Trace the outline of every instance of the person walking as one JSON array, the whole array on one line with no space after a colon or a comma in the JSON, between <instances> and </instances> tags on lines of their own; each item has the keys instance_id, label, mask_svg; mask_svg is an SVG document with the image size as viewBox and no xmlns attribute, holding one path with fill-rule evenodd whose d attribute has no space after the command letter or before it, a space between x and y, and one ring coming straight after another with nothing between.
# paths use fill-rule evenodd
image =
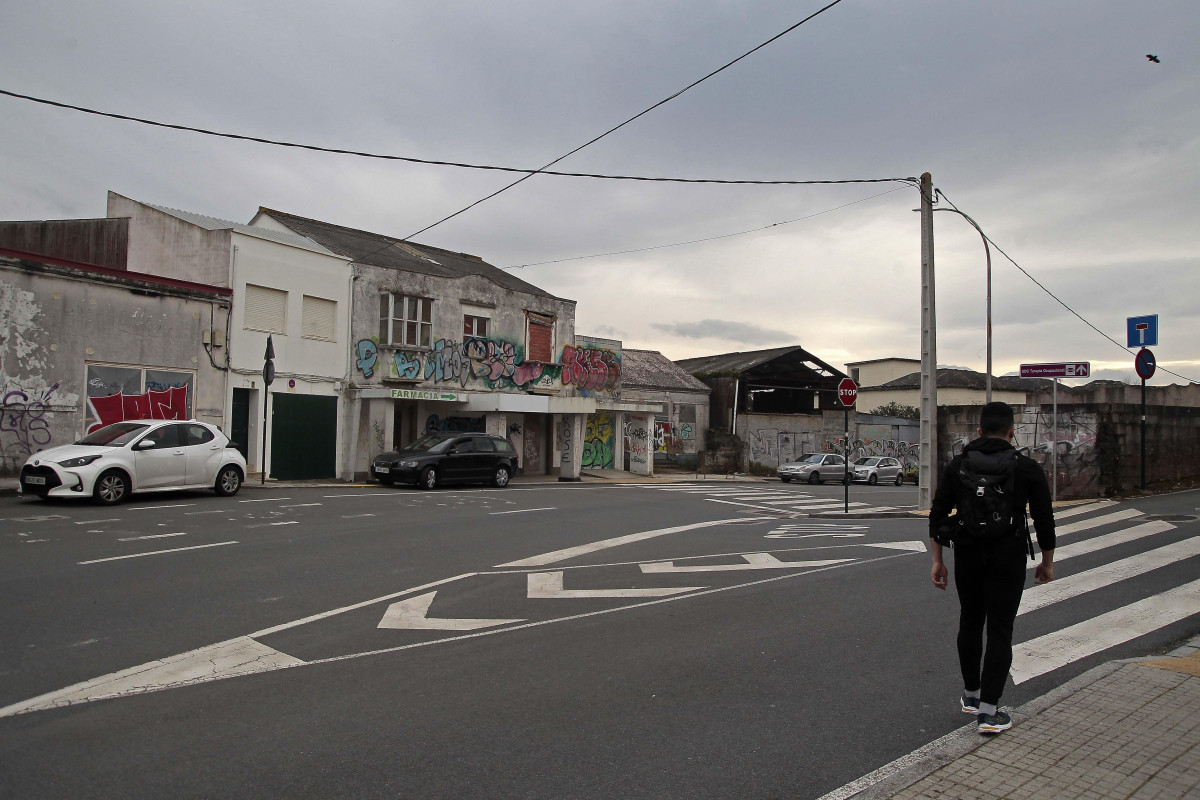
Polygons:
<instances>
[{"instance_id":1,"label":"person walking","mask_svg":"<svg viewBox=\"0 0 1200 800\"><path fill-rule=\"evenodd\" d=\"M929 518L932 558L931 580L937 589L947 589L948 570L943 557L945 547L952 545L954 553L954 581L960 604L957 648L963 684L961 711L976 715L978 732L987 736L1011 728L1011 716L997 707L1012 663L1013 628L1025 582L1025 556L1035 556L1026 518L1026 506L1033 518L1041 559L1035 570L1035 582L1042 584L1054 579L1053 557L1056 541L1051 492L1041 465L1016 451L1011 442L1015 433L1014 412L1005 402L991 402L982 407L978 437L946 466L932 501ZM986 627L986 651L982 639Z\"/></svg>"}]
</instances>

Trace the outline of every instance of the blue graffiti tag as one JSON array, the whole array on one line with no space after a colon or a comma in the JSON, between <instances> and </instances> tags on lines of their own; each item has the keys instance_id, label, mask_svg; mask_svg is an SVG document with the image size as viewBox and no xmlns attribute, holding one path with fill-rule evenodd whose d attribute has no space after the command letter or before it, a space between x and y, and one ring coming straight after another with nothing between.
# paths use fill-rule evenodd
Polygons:
<instances>
[{"instance_id":1,"label":"blue graffiti tag","mask_svg":"<svg viewBox=\"0 0 1200 800\"><path fill-rule=\"evenodd\" d=\"M358 342L356 346L357 364L366 379L370 379L374 373L374 368L378 359L378 349L376 344L372 340L364 339Z\"/></svg>"}]
</instances>

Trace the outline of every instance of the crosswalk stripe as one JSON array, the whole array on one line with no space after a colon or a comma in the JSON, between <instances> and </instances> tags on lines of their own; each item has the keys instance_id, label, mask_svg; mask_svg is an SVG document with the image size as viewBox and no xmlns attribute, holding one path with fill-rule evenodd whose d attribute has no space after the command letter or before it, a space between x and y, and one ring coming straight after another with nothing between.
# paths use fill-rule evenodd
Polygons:
<instances>
[{"instance_id":1,"label":"crosswalk stripe","mask_svg":"<svg viewBox=\"0 0 1200 800\"><path fill-rule=\"evenodd\" d=\"M1200 554L1200 536L1188 539L1113 562L1097 568L1078 573L1044 584L1032 587L1023 593L1018 615L1024 614L1115 583L1132 578L1153 570Z\"/></svg>"},{"instance_id":2,"label":"crosswalk stripe","mask_svg":"<svg viewBox=\"0 0 1200 800\"><path fill-rule=\"evenodd\" d=\"M1056 548L1054 558L1056 564L1066 559L1134 541L1150 535L1175 529L1175 525L1159 520L1154 520L1117 531Z\"/></svg>"},{"instance_id":3,"label":"crosswalk stripe","mask_svg":"<svg viewBox=\"0 0 1200 800\"><path fill-rule=\"evenodd\" d=\"M1065 518L1097 510L1106 506L1112 505L1115 501L1096 501L1066 508L1059 510L1055 510L1054 515L1056 521Z\"/></svg>"},{"instance_id":4,"label":"crosswalk stripe","mask_svg":"<svg viewBox=\"0 0 1200 800\"><path fill-rule=\"evenodd\" d=\"M1061 536L1136 517L1143 516L1142 512L1132 508L1128 508L1104 515L1061 526L1056 526L1056 535Z\"/></svg>"},{"instance_id":5,"label":"crosswalk stripe","mask_svg":"<svg viewBox=\"0 0 1200 800\"><path fill-rule=\"evenodd\" d=\"M1151 632L1200 612L1200 579L1187 584L1057 631L1014 646L1010 675L1016 685L1081 659Z\"/></svg>"}]
</instances>

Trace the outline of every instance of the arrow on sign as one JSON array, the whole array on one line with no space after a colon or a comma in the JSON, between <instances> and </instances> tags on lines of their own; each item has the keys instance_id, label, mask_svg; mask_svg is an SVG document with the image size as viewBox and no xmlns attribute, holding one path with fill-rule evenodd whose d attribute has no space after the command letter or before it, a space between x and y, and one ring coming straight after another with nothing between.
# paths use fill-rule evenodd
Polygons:
<instances>
[{"instance_id":1,"label":"arrow on sign","mask_svg":"<svg viewBox=\"0 0 1200 800\"><path fill-rule=\"evenodd\" d=\"M746 563L740 564L700 565L678 566L671 562L662 562L644 563L640 565L641 570L646 573L708 572L765 569L785 569L819 567L846 562L854 559L843 559L808 561L782 561L767 553L750 553L742 556Z\"/></svg>"},{"instance_id":2,"label":"arrow on sign","mask_svg":"<svg viewBox=\"0 0 1200 800\"><path fill-rule=\"evenodd\" d=\"M630 598L663 597L699 590L706 587L599 589L564 590L564 572L558 571L545 573L532 573L528 575L528 597L532 599L548 599L581 598L585 599L606 598Z\"/></svg>"},{"instance_id":3,"label":"arrow on sign","mask_svg":"<svg viewBox=\"0 0 1200 800\"><path fill-rule=\"evenodd\" d=\"M394 603L389 606L377 627L389 629L432 630L473 630L526 621L522 619L441 619L428 617L428 612L437 591L433 591L428 593Z\"/></svg>"}]
</instances>

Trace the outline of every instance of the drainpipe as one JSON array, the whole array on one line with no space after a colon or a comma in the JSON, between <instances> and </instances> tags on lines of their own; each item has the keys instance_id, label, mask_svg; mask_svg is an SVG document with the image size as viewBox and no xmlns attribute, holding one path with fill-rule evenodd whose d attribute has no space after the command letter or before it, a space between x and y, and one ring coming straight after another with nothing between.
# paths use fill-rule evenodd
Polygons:
<instances>
[{"instance_id":1,"label":"drainpipe","mask_svg":"<svg viewBox=\"0 0 1200 800\"><path fill-rule=\"evenodd\" d=\"M736 418L738 406L738 401L740 382L740 377L735 380L735 390L733 408L733 416L731 433L736 436Z\"/></svg>"},{"instance_id":2,"label":"drainpipe","mask_svg":"<svg viewBox=\"0 0 1200 800\"><path fill-rule=\"evenodd\" d=\"M349 438L348 459L348 481L353 483L355 479L358 453L358 441L359 419L361 412L361 400L359 391L350 388L350 381L355 366L353 362L353 350L349 350L346 377L343 383L343 390L347 401L352 393L354 397L350 404L349 424L346 425L345 435ZM351 274L348 281L347 326L347 348L351 342L353 334L353 311L354 283L358 276L354 274L351 266ZM344 425L347 418L343 415Z\"/></svg>"}]
</instances>

